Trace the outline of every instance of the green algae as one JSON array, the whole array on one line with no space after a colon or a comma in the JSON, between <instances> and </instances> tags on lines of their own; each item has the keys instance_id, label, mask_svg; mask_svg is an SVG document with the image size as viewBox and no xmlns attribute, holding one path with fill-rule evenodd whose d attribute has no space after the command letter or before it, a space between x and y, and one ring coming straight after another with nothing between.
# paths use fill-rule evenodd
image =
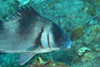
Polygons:
<instances>
[{"instance_id":1,"label":"green algae","mask_svg":"<svg viewBox=\"0 0 100 67\"><path fill-rule=\"evenodd\" d=\"M97 7L93 7L89 8L89 6L87 12L89 15L95 15L96 13L96 11Z\"/></svg>"},{"instance_id":2,"label":"green algae","mask_svg":"<svg viewBox=\"0 0 100 67\"><path fill-rule=\"evenodd\" d=\"M50 10L53 10L54 9L54 5L58 3L58 2L59 1L55 0L51 2L49 2L47 6L48 6Z\"/></svg>"},{"instance_id":3,"label":"green algae","mask_svg":"<svg viewBox=\"0 0 100 67\"><path fill-rule=\"evenodd\" d=\"M98 33L100 33L100 27L98 26L93 26L90 28L93 32L94 31Z\"/></svg>"},{"instance_id":4,"label":"green algae","mask_svg":"<svg viewBox=\"0 0 100 67\"><path fill-rule=\"evenodd\" d=\"M78 27L72 31L71 36L71 40L73 41L78 39L83 36L84 32L82 31L84 30L82 26L80 26Z\"/></svg>"},{"instance_id":5,"label":"green algae","mask_svg":"<svg viewBox=\"0 0 100 67\"><path fill-rule=\"evenodd\" d=\"M95 32L100 33L100 27L96 27L96 29L94 29Z\"/></svg>"},{"instance_id":6,"label":"green algae","mask_svg":"<svg viewBox=\"0 0 100 67\"><path fill-rule=\"evenodd\" d=\"M85 0L84 3L85 7L82 9L85 11L90 15L92 15L92 16L96 14L96 11L99 6L99 4L100 0Z\"/></svg>"}]
</instances>

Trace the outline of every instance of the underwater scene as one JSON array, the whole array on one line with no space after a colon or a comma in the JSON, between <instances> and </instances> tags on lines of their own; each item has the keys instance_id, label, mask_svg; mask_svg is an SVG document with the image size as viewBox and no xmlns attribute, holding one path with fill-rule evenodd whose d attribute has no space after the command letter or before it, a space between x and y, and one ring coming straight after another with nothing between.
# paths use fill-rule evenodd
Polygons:
<instances>
[{"instance_id":1,"label":"underwater scene","mask_svg":"<svg viewBox=\"0 0 100 67\"><path fill-rule=\"evenodd\" d=\"M100 0L0 0L0 67L100 67Z\"/></svg>"}]
</instances>

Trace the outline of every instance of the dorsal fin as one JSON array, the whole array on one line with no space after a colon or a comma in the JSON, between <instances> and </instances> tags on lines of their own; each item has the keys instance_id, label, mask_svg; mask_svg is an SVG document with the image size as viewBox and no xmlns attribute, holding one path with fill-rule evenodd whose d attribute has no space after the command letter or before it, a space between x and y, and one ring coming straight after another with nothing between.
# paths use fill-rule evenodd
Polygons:
<instances>
[{"instance_id":1,"label":"dorsal fin","mask_svg":"<svg viewBox=\"0 0 100 67\"><path fill-rule=\"evenodd\" d=\"M22 9L18 10L18 13L22 14L20 15L23 16L29 16L34 15L38 15L38 14L30 5L30 7L29 9L26 5L25 8L20 8Z\"/></svg>"},{"instance_id":2,"label":"dorsal fin","mask_svg":"<svg viewBox=\"0 0 100 67\"><path fill-rule=\"evenodd\" d=\"M8 18L10 19L14 18L13 19L17 17L24 18L24 17L33 16L34 15L35 16L39 16L39 15L31 6L29 7L25 6L19 10L18 9L18 13L17 11L12 17Z\"/></svg>"}]
</instances>

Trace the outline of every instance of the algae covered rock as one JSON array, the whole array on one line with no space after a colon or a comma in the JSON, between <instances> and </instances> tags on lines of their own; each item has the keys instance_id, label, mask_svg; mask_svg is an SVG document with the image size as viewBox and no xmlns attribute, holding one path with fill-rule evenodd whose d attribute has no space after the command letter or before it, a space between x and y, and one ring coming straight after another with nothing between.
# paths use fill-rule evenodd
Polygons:
<instances>
[{"instance_id":1,"label":"algae covered rock","mask_svg":"<svg viewBox=\"0 0 100 67\"><path fill-rule=\"evenodd\" d=\"M46 61L45 61L40 57L36 59L37 60L28 66L29 67L67 67L64 63L58 62L59 63L54 62L50 59L49 59ZM42 64L41 62L42 60Z\"/></svg>"},{"instance_id":2,"label":"algae covered rock","mask_svg":"<svg viewBox=\"0 0 100 67\"><path fill-rule=\"evenodd\" d=\"M85 11L90 15L94 16L96 13L97 9L100 5L100 0L84 0L84 9L83 7L84 11Z\"/></svg>"},{"instance_id":3,"label":"algae covered rock","mask_svg":"<svg viewBox=\"0 0 100 67\"><path fill-rule=\"evenodd\" d=\"M85 53L81 58L81 62L84 62L82 63L87 62L88 62L94 59L95 57L95 55L93 53L89 52Z\"/></svg>"},{"instance_id":4,"label":"algae covered rock","mask_svg":"<svg viewBox=\"0 0 100 67\"><path fill-rule=\"evenodd\" d=\"M91 30L96 32L99 33L100 33L100 29L99 25L94 25L96 26L91 26L90 28Z\"/></svg>"},{"instance_id":5,"label":"algae covered rock","mask_svg":"<svg viewBox=\"0 0 100 67\"><path fill-rule=\"evenodd\" d=\"M80 26L78 27L72 31L71 36L71 40L73 41L78 39L83 36L84 32L82 31L84 30L82 26Z\"/></svg>"}]
</instances>

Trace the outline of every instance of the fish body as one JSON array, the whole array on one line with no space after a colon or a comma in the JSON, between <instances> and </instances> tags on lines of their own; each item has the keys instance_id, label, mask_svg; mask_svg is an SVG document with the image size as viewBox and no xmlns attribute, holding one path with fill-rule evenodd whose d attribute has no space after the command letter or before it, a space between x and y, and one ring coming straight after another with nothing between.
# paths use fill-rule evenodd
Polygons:
<instances>
[{"instance_id":1,"label":"fish body","mask_svg":"<svg viewBox=\"0 0 100 67\"><path fill-rule=\"evenodd\" d=\"M69 37L64 33L64 31L53 22L50 20L46 18L42 17L31 7L30 8L26 7L27 8L23 8L17 12L8 20L4 21L5 22L0 21L0 52L5 53L22 53L19 58L19 64L22 65L24 64L34 56L39 53L43 53L48 52L55 50L59 50L66 49L70 48L71 41Z\"/></svg>"}]
</instances>

